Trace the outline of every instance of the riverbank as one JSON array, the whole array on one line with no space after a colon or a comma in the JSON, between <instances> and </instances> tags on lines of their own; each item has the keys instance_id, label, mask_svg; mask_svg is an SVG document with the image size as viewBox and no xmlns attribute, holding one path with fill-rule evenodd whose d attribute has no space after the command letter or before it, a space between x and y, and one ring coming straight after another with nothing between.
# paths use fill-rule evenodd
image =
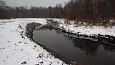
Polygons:
<instances>
[{"instance_id":1,"label":"riverbank","mask_svg":"<svg viewBox=\"0 0 115 65\"><path fill-rule=\"evenodd\" d=\"M61 23L60 22L64 20L62 19L59 20L58 18L58 20L54 19L45 19L47 20L47 24L43 26L37 26L36 27L37 23L31 23L27 25L27 28L31 28L29 29L30 30L26 29L31 32L28 34L32 34L30 36L30 40L31 38L34 42L36 40L33 40L33 31L35 31L39 30L39 31L43 29L48 29L46 28L58 30L63 33L65 34L63 35L69 36L71 38L82 39L82 38L87 40L88 39L93 40L93 42L95 42L96 45L99 45L97 44L102 45L108 45L108 48L110 45L111 48L114 47L115 43L114 45L114 38L115 40L114 36L107 35L103 35L99 34L96 36L94 36L83 34L74 33L65 29L66 28L61 28L60 25ZM58 58L59 58L68 63L71 63L71 61L68 61L68 59L64 57L60 54L53 52L55 51L50 49L52 48L49 48L41 43L39 43L35 42L40 45L45 49L50 52L50 53ZM77 62L74 60L75 62L73 63L75 63L79 62L77 59ZM94 43L89 45L88 46L95 44ZM87 46L84 48L89 48ZM65 22L64 25L66 25ZM53 35L52 33L51 37ZM73 25L75 24L70 24ZM96 47L97 47L97 46L93 46ZM32 28L32 32L31 30ZM48 37L50 37L49 35ZM48 43L47 41L46 43ZM69 24L68 25L69 27ZM47 35L47 32L46 33ZM45 39L44 40L45 42ZM103 42L105 43L102 43Z\"/></svg>"},{"instance_id":2,"label":"riverbank","mask_svg":"<svg viewBox=\"0 0 115 65\"><path fill-rule=\"evenodd\" d=\"M67 21L66 19L47 19L47 20L52 20L52 21L58 22L59 24L60 29L65 29L67 32L71 32L72 33L84 34L89 36L98 35L100 34L100 35L109 35L109 36L114 36L115 37L115 26L113 25L112 26L106 26L107 24L106 25L90 25L90 23L80 22L78 21L78 23L76 24L76 21L73 20L73 21L70 20L70 21ZM115 22L114 20L113 22ZM98 23L101 24L101 23ZM108 25L109 25L109 24Z\"/></svg>"},{"instance_id":3,"label":"riverbank","mask_svg":"<svg viewBox=\"0 0 115 65\"><path fill-rule=\"evenodd\" d=\"M83 25L78 26L78 23L76 26L75 21L68 21L68 22L64 19L46 19L49 21L54 22L58 22L58 26L60 27L57 27L65 32L76 35L77 37L81 37L86 39L90 39L96 41L100 41L108 43L115 43L114 39L115 41L115 26L107 26L109 27L101 26L95 26L91 25L93 26Z\"/></svg>"},{"instance_id":4,"label":"riverbank","mask_svg":"<svg viewBox=\"0 0 115 65\"><path fill-rule=\"evenodd\" d=\"M51 55L52 54L48 52L40 46L31 40L26 36L26 25L29 23L35 22L40 24L41 25L45 25L47 21L44 19L35 19L37 18L33 19L35 18L24 19L18 18L20 19L1 19L0 22L0 65L24 65L22 64L29 65L42 65L40 64L47 65L67 65L67 64L59 59L58 59Z\"/></svg>"},{"instance_id":5,"label":"riverbank","mask_svg":"<svg viewBox=\"0 0 115 65\"><path fill-rule=\"evenodd\" d=\"M50 19L45 19L47 20L47 24L43 26L44 25L40 25L40 27L38 23L29 23L26 28L27 32L27 36L33 41L35 42L33 39L33 31L36 30L41 30L42 26L44 29L44 27L48 28L47 27L51 28L50 27L54 29L58 29L63 30L61 31L68 35L73 37L78 38L89 39L95 41L102 42L106 43L105 42L109 45L115 45L114 42L114 38L115 40L114 36L106 35L102 35L98 34L97 36L91 36L84 34L72 33L74 32L69 31L64 28L62 28L60 27L61 23L59 22L63 21L63 19L59 19L61 20L57 19L59 20L53 19L48 20ZM58 58L59 58L67 63L71 64L72 62L73 61L69 60L66 58L57 53L56 53L52 50L50 48L46 48L45 46L41 44L36 42L38 44L48 51L53 55ZM76 63L78 62L74 62L72 63ZM37 25L39 26L36 26Z\"/></svg>"},{"instance_id":6,"label":"riverbank","mask_svg":"<svg viewBox=\"0 0 115 65\"><path fill-rule=\"evenodd\" d=\"M30 38L28 37L32 37L33 30L35 30L35 27L38 26L43 26L49 23L48 18L47 19L33 18L18 18L16 19L1 19L0 22L0 56L1 54L0 61L0 65L21 65L19 64L36 65L40 64L49 65L47 64L56 65L68 65L64 62L73 63L75 62L68 62L68 60L64 60L67 58L65 58L60 55L59 55L51 50L47 48L42 45L39 45L34 42L33 42L32 38L28 39ZM81 26L77 27L71 20L71 24L65 24L64 21L66 20L62 19L52 19L49 21L53 20L53 25L57 25L57 24L59 25L53 28L57 28L65 32L66 33L72 34L74 36L78 37L82 37L86 39L97 39L97 41L100 41L102 38L102 42L104 40L108 40L107 42L115 43L114 42L115 38L115 26L107 28L101 27L89 27ZM29 25L30 24L28 23L32 23L32 25ZM28 25L30 26L28 28L27 25ZM115 44L110 44L113 45ZM59 58L61 59L56 59ZM49 51L51 52L48 52ZM56 57L58 58L55 58Z\"/></svg>"}]
</instances>

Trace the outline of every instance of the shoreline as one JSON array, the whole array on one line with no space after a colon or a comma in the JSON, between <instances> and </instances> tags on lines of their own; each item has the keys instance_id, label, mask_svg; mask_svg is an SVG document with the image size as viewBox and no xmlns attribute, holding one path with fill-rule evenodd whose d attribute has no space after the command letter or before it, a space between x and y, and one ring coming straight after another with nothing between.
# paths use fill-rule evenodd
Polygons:
<instances>
[{"instance_id":1,"label":"shoreline","mask_svg":"<svg viewBox=\"0 0 115 65\"><path fill-rule=\"evenodd\" d=\"M51 55L56 56L54 57L58 58L68 64L76 65L80 65L79 61L74 62L74 61L68 59L63 56L62 56L54 51L48 48L47 48L43 45L34 41L32 37L33 37L33 31L34 31L36 27L44 27L38 23L29 23L28 25L27 23L26 30L26 36L31 40L42 47L44 48L42 49L44 49L51 53ZM113 45L115 45L115 44L112 44L115 42L113 41L109 41L112 39L110 38L115 39L115 37L107 35L103 36L105 35L91 36L86 35L80 34L82 35L75 33L67 32L66 30L58 28L53 27L53 29L57 29L62 30L63 33L66 33L72 35L70 36L74 36L78 38L89 39L95 41L103 42L108 44ZM46 25L43 25L47 27L47 23ZM108 42L105 42L106 41ZM113 43L110 43L111 42Z\"/></svg>"}]
</instances>

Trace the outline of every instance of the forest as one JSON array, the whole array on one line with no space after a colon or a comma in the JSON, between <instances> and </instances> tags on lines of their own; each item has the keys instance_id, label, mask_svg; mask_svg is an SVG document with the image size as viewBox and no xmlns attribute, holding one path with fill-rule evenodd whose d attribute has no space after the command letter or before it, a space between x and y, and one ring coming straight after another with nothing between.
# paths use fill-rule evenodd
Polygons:
<instances>
[{"instance_id":1,"label":"forest","mask_svg":"<svg viewBox=\"0 0 115 65\"><path fill-rule=\"evenodd\" d=\"M50 7L30 7L28 10L28 8L23 6L21 7L12 7L8 6L6 2L1 0L0 1L0 19L9 18L63 18L71 20L82 19L106 19L115 18L115 0L73 0L69 1L63 8L61 4L58 4L54 7L48 6Z\"/></svg>"}]
</instances>

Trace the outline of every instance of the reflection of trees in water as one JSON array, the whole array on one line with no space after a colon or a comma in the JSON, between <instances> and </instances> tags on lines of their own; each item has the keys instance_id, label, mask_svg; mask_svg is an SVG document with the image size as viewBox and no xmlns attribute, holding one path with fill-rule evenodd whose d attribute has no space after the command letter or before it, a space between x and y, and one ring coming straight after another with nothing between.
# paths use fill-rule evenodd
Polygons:
<instances>
[{"instance_id":1,"label":"reflection of trees in water","mask_svg":"<svg viewBox=\"0 0 115 65\"><path fill-rule=\"evenodd\" d=\"M104 49L107 50L112 51L110 52L115 52L115 45L103 44Z\"/></svg>"},{"instance_id":2,"label":"reflection of trees in water","mask_svg":"<svg viewBox=\"0 0 115 65\"><path fill-rule=\"evenodd\" d=\"M53 27L49 25L50 26L44 26L39 29L39 30L43 31L41 30L51 30L49 31L55 30L57 34L61 34L63 32L59 29L57 28L53 29L55 28Z\"/></svg>"},{"instance_id":3,"label":"reflection of trees in water","mask_svg":"<svg viewBox=\"0 0 115 65\"><path fill-rule=\"evenodd\" d=\"M88 54L92 55L96 55L98 50L98 47L101 45L103 45L103 47L107 52L107 50L111 51L115 51L115 45L111 45L104 43L96 41L89 40L87 39L83 39L77 38L67 35L66 36L67 38L71 40L72 40L73 43L75 47L77 47L81 49L86 52L86 55L90 55Z\"/></svg>"},{"instance_id":4,"label":"reflection of trees in water","mask_svg":"<svg viewBox=\"0 0 115 65\"><path fill-rule=\"evenodd\" d=\"M91 54L89 55L94 55L98 52L97 51L99 44L95 42L91 42L90 40L83 39L73 38L72 40L74 44L74 46L79 48L85 51L87 56L88 55Z\"/></svg>"},{"instance_id":5,"label":"reflection of trees in water","mask_svg":"<svg viewBox=\"0 0 115 65\"><path fill-rule=\"evenodd\" d=\"M42 30L51 30L49 31L55 30L57 34L64 34L64 35L67 40L72 40L74 46L77 47L86 52L86 55L96 55L98 50L98 47L101 45L103 45L103 48L107 51L108 50L113 52L114 50L115 52L115 45L111 45L101 42L94 41L86 39L82 39L71 36L71 34L65 33L64 33L60 30L59 29L55 29L51 26L45 26L39 29Z\"/></svg>"},{"instance_id":6,"label":"reflection of trees in water","mask_svg":"<svg viewBox=\"0 0 115 65\"><path fill-rule=\"evenodd\" d=\"M52 31L53 27L51 26L43 26L42 28L41 26L39 30L42 30L40 31L44 30L48 30Z\"/></svg>"},{"instance_id":7,"label":"reflection of trees in water","mask_svg":"<svg viewBox=\"0 0 115 65\"><path fill-rule=\"evenodd\" d=\"M62 31L58 29L55 30L57 34L62 34Z\"/></svg>"}]
</instances>

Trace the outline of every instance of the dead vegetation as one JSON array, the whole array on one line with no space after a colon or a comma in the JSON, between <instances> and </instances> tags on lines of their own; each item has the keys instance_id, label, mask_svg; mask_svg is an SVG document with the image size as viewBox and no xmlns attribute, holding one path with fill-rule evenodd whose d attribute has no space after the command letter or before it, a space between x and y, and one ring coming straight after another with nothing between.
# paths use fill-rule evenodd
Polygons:
<instances>
[{"instance_id":1,"label":"dead vegetation","mask_svg":"<svg viewBox=\"0 0 115 65\"><path fill-rule=\"evenodd\" d=\"M115 20L113 19L104 19L106 20L98 19L76 19L75 21L74 19L74 24L78 27L79 26L102 26L106 28L109 27L115 26ZM71 20L66 19L64 23L69 24L73 23Z\"/></svg>"}]
</instances>

